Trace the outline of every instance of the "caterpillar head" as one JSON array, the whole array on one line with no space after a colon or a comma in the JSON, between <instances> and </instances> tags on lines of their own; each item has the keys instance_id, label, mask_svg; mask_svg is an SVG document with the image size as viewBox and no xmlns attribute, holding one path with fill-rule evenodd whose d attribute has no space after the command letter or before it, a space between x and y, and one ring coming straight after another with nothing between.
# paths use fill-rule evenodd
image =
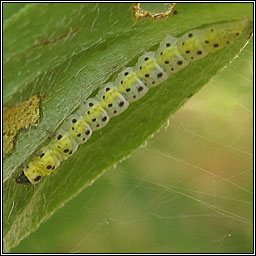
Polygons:
<instances>
[{"instance_id":1,"label":"caterpillar head","mask_svg":"<svg viewBox=\"0 0 256 256\"><path fill-rule=\"evenodd\" d=\"M27 185L32 184L24 173L24 171L22 171L20 175L16 178L16 183Z\"/></svg>"},{"instance_id":2,"label":"caterpillar head","mask_svg":"<svg viewBox=\"0 0 256 256\"><path fill-rule=\"evenodd\" d=\"M41 168L32 162L26 167L24 169L20 175L16 178L16 183L23 184L35 184L39 182L41 180L42 176L44 176L42 171Z\"/></svg>"}]
</instances>

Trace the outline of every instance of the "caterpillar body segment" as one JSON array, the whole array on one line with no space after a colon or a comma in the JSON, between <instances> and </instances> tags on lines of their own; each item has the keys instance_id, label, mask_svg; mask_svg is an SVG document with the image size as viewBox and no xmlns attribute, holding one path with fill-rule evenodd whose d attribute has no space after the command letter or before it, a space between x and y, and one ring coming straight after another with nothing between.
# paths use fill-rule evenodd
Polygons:
<instances>
[{"instance_id":1,"label":"caterpillar body segment","mask_svg":"<svg viewBox=\"0 0 256 256\"><path fill-rule=\"evenodd\" d=\"M147 86L147 84L140 80L137 75L136 70L135 68L130 67L128 68L127 68L123 71L119 73L114 83L117 88L118 92L122 94L126 99L129 103L131 103L138 100L144 96L148 91L149 89Z\"/></svg>"},{"instance_id":2,"label":"caterpillar body segment","mask_svg":"<svg viewBox=\"0 0 256 256\"><path fill-rule=\"evenodd\" d=\"M128 108L129 104L129 103L122 94L118 91L117 87L115 87L113 83L107 83L105 87L98 92L97 97L97 98L101 103L102 108L106 111L110 118L116 116L120 114Z\"/></svg>"},{"instance_id":3,"label":"caterpillar body segment","mask_svg":"<svg viewBox=\"0 0 256 256\"><path fill-rule=\"evenodd\" d=\"M167 36L161 43L159 48L156 53L156 60L159 66L170 76L174 74L180 70L186 67L189 63L179 52L177 48L177 43L178 39L174 37L170 36Z\"/></svg>"},{"instance_id":4,"label":"caterpillar body segment","mask_svg":"<svg viewBox=\"0 0 256 256\"><path fill-rule=\"evenodd\" d=\"M61 160L62 161L67 159L78 150L78 144L75 138L73 138L69 132L65 130L62 127L57 130L56 134L49 144L49 148L53 150L58 158L59 156Z\"/></svg>"},{"instance_id":5,"label":"caterpillar body segment","mask_svg":"<svg viewBox=\"0 0 256 256\"><path fill-rule=\"evenodd\" d=\"M136 66L138 70L137 75L137 76L142 82L146 84L148 88L156 87L164 81L168 79L168 75L158 64L155 57L155 52L147 52L140 57Z\"/></svg>"},{"instance_id":6,"label":"caterpillar body segment","mask_svg":"<svg viewBox=\"0 0 256 256\"><path fill-rule=\"evenodd\" d=\"M63 124L63 129L70 133L71 137L75 139L78 144L82 144L86 142L90 137L92 133L92 131L90 125L86 122L82 116L77 114L73 114L66 119Z\"/></svg>"},{"instance_id":7,"label":"caterpillar body segment","mask_svg":"<svg viewBox=\"0 0 256 256\"><path fill-rule=\"evenodd\" d=\"M109 122L110 118L109 116L102 106L100 101L99 101L95 98L90 98L82 104L78 111L78 113L82 116L83 116L84 121L88 123L93 131L99 130L100 129L104 127Z\"/></svg>"}]
</instances>

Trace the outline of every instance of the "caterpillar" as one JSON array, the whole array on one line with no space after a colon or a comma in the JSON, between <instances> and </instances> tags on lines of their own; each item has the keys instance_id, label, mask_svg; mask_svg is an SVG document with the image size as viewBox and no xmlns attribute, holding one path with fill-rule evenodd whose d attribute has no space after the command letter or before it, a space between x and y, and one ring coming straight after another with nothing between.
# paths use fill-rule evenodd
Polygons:
<instances>
[{"instance_id":1,"label":"caterpillar","mask_svg":"<svg viewBox=\"0 0 256 256\"><path fill-rule=\"evenodd\" d=\"M85 143L89 140L93 132L98 130L106 126L111 118L119 115L127 109L130 104L140 99L147 93L149 89L159 85L177 72L185 68L191 62L196 61L233 43L242 33L246 22L231 22L224 25L218 24L206 28L189 31L179 38L168 35L160 44L158 49L154 52L148 52L139 57L137 64L133 67L128 67L118 74L113 82L108 82L100 89L95 97L84 100L77 110L65 119L47 145L38 150L25 166L20 174L16 179L16 182L22 184L35 184L39 182L42 177L48 176L55 171L62 161L67 159L77 151L79 145Z\"/></svg>"}]
</instances>

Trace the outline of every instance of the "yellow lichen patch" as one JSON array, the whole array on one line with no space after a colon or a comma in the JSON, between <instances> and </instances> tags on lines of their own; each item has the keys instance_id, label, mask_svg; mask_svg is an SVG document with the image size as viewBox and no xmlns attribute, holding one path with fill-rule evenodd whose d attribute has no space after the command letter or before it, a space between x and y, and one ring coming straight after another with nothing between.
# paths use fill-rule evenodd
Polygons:
<instances>
[{"instance_id":1,"label":"yellow lichen patch","mask_svg":"<svg viewBox=\"0 0 256 256\"><path fill-rule=\"evenodd\" d=\"M14 142L15 138L18 131L23 128L27 129L30 125L35 124L37 123L40 117L40 101L43 96L38 95L34 95L27 101L23 102L16 106L10 108L6 107L3 110L3 148L4 154L10 153L13 148L14 144Z\"/></svg>"},{"instance_id":2,"label":"yellow lichen patch","mask_svg":"<svg viewBox=\"0 0 256 256\"><path fill-rule=\"evenodd\" d=\"M167 3L168 7L168 9L169 10L158 13L153 13L152 11L146 10L142 8L140 3L135 3L133 6L133 14L135 18L136 19L140 19L144 18L149 17L156 19L159 19L167 17L171 15L172 14L177 14L177 12L175 9L177 5L176 3Z\"/></svg>"}]
</instances>

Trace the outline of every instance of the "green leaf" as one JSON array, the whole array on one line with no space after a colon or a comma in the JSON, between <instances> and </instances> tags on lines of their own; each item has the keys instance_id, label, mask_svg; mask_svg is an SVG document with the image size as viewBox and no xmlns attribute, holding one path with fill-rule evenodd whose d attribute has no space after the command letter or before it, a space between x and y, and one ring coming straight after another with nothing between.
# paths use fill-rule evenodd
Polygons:
<instances>
[{"instance_id":1,"label":"green leaf","mask_svg":"<svg viewBox=\"0 0 256 256\"><path fill-rule=\"evenodd\" d=\"M19 166L26 161L37 148L47 142L49 131L54 132L58 126L76 107L102 84L116 76L125 67L134 65L138 57L145 51L156 48L160 41L168 34L179 36L188 30L216 23L242 19L246 16L252 19L252 4L235 3L203 4L190 4L180 3L177 7L178 14L161 20L146 19L135 21L132 14L132 4L124 3L101 3L51 4L29 4L4 23L3 57L4 69L4 88L3 93L4 105L9 106L22 102L37 93L46 93L47 97L42 103L41 108L42 117L38 126L19 133L14 151L4 159L4 191L3 195L4 207L4 250L8 251L39 226L41 222L50 217L55 211L87 186L95 181L107 169L120 161L145 142L147 138L162 126L171 115L175 112L222 68L235 57L248 40L248 33L251 29L250 25L236 43L199 61L192 63L160 86L151 90L143 99L131 105L127 111L115 118L103 129L94 133L88 143L82 145L74 156L61 164L56 172L35 186L18 186L14 181L20 170Z\"/></svg>"},{"instance_id":2,"label":"green leaf","mask_svg":"<svg viewBox=\"0 0 256 256\"><path fill-rule=\"evenodd\" d=\"M3 3L3 19L4 21L9 18L16 13L26 5L28 3Z\"/></svg>"}]
</instances>

